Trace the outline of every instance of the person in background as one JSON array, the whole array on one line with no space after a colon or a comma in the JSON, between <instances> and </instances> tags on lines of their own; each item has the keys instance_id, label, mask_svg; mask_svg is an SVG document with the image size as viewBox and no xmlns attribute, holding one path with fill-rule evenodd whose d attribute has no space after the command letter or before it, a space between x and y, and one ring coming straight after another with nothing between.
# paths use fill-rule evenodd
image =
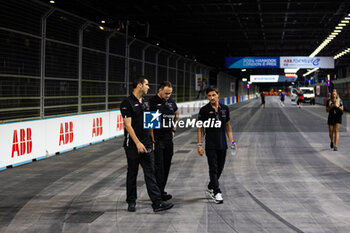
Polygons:
<instances>
[{"instance_id":1,"label":"person in background","mask_svg":"<svg viewBox=\"0 0 350 233\"><path fill-rule=\"evenodd\" d=\"M334 149L334 151L338 151L339 130L340 126L342 122L342 115L344 110L343 103L338 94L336 89L333 89L330 99L327 101L326 110L329 114L328 115L328 119L327 123L329 128L330 146L331 149Z\"/></svg>"},{"instance_id":2,"label":"person in background","mask_svg":"<svg viewBox=\"0 0 350 233\"><path fill-rule=\"evenodd\" d=\"M285 96L285 95L282 91L280 95L281 97L281 102L282 106L284 106Z\"/></svg>"},{"instance_id":3,"label":"person in background","mask_svg":"<svg viewBox=\"0 0 350 233\"><path fill-rule=\"evenodd\" d=\"M201 88L198 92L196 99L200 99L201 100L205 99L205 92L207 87L205 79L202 83Z\"/></svg>"},{"instance_id":4,"label":"person in background","mask_svg":"<svg viewBox=\"0 0 350 233\"><path fill-rule=\"evenodd\" d=\"M303 91L302 93L301 89L298 93L298 99L297 103L299 106L300 109L304 101Z\"/></svg>"},{"instance_id":5,"label":"person in background","mask_svg":"<svg viewBox=\"0 0 350 233\"><path fill-rule=\"evenodd\" d=\"M264 106L264 108L266 108L265 103L265 97L264 92L262 92L260 93L261 103L259 107Z\"/></svg>"}]
</instances>

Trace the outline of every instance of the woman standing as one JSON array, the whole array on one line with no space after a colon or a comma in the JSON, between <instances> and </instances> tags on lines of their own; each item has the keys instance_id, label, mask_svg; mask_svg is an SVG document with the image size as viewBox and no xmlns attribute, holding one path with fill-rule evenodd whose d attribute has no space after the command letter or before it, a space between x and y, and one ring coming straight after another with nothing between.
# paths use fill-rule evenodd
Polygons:
<instances>
[{"instance_id":1,"label":"woman standing","mask_svg":"<svg viewBox=\"0 0 350 233\"><path fill-rule=\"evenodd\" d=\"M331 97L328 101L326 107L326 111L329 112L328 119L329 133L330 141L331 139L330 148L333 149L334 147L334 151L337 151L339 135L339 130L342 119L343 110L344 110L342 101L339 96L336 89L333 89L331 96Z\"/></svg>"}]
</instances>

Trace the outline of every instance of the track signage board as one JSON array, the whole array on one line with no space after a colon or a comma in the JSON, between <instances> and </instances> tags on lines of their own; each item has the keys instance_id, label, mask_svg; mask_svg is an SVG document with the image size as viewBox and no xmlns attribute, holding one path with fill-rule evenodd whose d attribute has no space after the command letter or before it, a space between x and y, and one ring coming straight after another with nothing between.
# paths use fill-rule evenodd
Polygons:
<instances>
[{"instance_id":1,"label":"track signage board","mask_svg":"<svg viewBox=\"0 0 350 233\"><path fill-rule=\"evenodd\" d=\"M280 63L279 57L226 57L226 68L279 68L279 61Z\"/></svg>"},{"instance_id":2,"label":"track signage board","mask_svg":"<svg viewBox=\"0 0 350 233\"><path fill-rule=\"evenodd\" d=\"M309 69L315 68L334 69L334 57L309 57L303 56L305 57L293 56L284 56L282 57L226 57L226 68L232 69L237 68L242 69L251 68L249 69L264 68L306 68L311 68Z\"/></svg>"},{"instance_id":3,"label":"track signage board","mask_svg":"<svg viewBox=\"0 0 350 233\"><path fill-rule=\"evenodd\" d=\"M334 69L334 58L332 57L297 57L291 56L293 57L280 57L280 68L311 68L309 69L315 68Z\"/></svg>"},{"instance_id":4,"label":"track signage board","mask_svg":"<svg viewBox=\"0 0 350 233\"><path fill-rule=\"evenodd\" d=\"M296 80L297 78L297 76L291 77L287 77L283 75L250 75L250 82L255 83L269 83L286 82L292 82Z\"/></svg>"}]
</instances>

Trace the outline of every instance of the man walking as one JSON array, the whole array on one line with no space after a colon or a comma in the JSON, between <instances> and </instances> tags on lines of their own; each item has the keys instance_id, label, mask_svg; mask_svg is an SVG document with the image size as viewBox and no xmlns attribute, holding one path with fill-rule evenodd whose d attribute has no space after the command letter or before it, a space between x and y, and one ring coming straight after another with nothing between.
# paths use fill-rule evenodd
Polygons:
<instances>
[{"instance_id":1,"label":"man walking","mask_svg":"<svg viewBox=\"0 0 350 233\"><path fill-rule=\"evenodd\" d=\"M230 123L230 115L229 108L225 105L219 103L219 93L217 89L210 87L205 91L209 100L209 103L201 108L197 119L203 122L207 120L221 122L220 127L216 128L215 129L216 123L214 127L209 127L205 128L201 127L197 129L198 152L201 157L204 153L202 142L203 128L205 131L205 150L208 162L209 170L210 181L208 185L208 192L210 197L214 199L215 203L219 204L223 203L222 193L219 186L219 179L222 173L224 167L226 155L227 145L225 132L231 143L231 144L235 144L232 134L232 129ZM234 147L237 149L237 146Z\"/></svg>"},{"instance_id":2,"label":"man walking","mask_svg":"<svg viewBox=\"0 0 350 233\"><path fill-rule=\"evenodd\" d=\"M280 95L281 99L281 105L284 106L285 96L286 95L282 92L280 93L281 97Z\"/></svg>"},{"instance_id":3,"label":"man walking","mask_svg":"<svg viewBox=\"0 0 350 233\"><path fill-rule=\"evenodd\" d=\"M265 101L265 96L263 90L260 94L261 99L261 103L259 107L264 106L264 108L266 108Z\"/></svg>"},{"instance_id":4,"label":"man walking","mask_svg":"<svg viewBox=\"0 0 350 233\"><path fill-rule=\"evenodd\" d=\"M151 111L158 111L162 114L161 117L163 123L166 123L166 125L161 125L161 129L154 129L150 132L155 143L155 171L157 183L162 195L162 200L165 201L170 199L173 197L165 191L165 187L167 183L169 173L173 154L174 147L173 142L173 136L176 130L172 123L178 121L179 117L178 108L174 100L170 97L172 93L172 85L169 81L165 81L160 84L158 88L158 92L155 96L150 99L150 105Z\"/></svg>"},{"instance_id":5,"label":"man walking","mask_svg":"<svg viewBox=\"0 0 350 233\"><path fill-rule=\"evenodd\" d=\"M154 167L154 154L152 141L148 129L143 129L143 112L149 110L149 102L142 96L148 93L149 87L147 78L143 76L140 76L133 81L133 91L129 97L128 97L122 102L120 107L124 122L125 127L124 134L125 137L124 144L127 160L127 179L126 183L127 187L127 196L126 201L128 204L128 211L132 212L136 211L136 204L137 194L136 183L139 165L141 164L143 171L148 194L153 204L152 205L154 212L166 210L172 208L174 204L163 202L161 198L161 193L156 183Z\"/></svg>"}]
</instances>

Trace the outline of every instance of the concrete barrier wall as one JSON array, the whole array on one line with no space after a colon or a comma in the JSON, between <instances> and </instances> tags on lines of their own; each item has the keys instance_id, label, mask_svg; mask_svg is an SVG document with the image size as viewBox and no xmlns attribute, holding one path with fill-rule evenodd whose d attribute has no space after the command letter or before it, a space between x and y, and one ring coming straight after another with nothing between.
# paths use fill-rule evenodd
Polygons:
<instances>
[{"instance_id":1,"label":"concrete barrier wall","mask_svg":"<svg viewBox=\"0 0 350 233\"><path fill-rule=\"evenodd\" d=\"M344 108L345 111L350 112L350 100L343 100Z\"/></svg>"},{"instance_id":2,"label":"concrete barrier wall","mask_svg":"<svg viewBox=\"0 0 350 233\"><path fill-rule=\"evenodd\" d=\"M124 126L122 117L120 111L114 111L86 114L45 119L40 120L28 121L0 124L0 146L1 150L0 159L0 170L6 169L7 166L16 166L49 157L61 153L116 137L124 134ZM180 114L185 116L197 114L201 106L205 105L209 101L205 100L191 102L179 103L178 104Z\"/></svg>"},{"instance_id":3,"label":"concrete barrier wall","mask_svg":"<svg viewBox=\"0 0 350 233\"><path fill-rule=\"evenodd\" d=\"M17 166L37 160L43 159L52 156L95 143L101 142L124 134L124 126L122 117L120 111L114 111L77 115L38 120L0 124L0 146L1 150L0 159L0 170L4 170L9 166ZM195 101L182 103L177 103L179 110L180 116L185 117L192 115L198 114L200 107L208 103L208 100ZM220 102L227 105L231 105L239 101L235 97L220 98ZM250 98L254 98L254 95L240 96L240 102L248 100Z\"/></svg>"},{"instance_id":4,"label":"concrete barrier wall","mask_svg":"<svg viewBox=\"0 0 350 233\"><path fill-rule=\"evenodd\" d=\"M324 105L326 104L326 97L317 97L316 95L315 99L315 103L317 104Z\"/></svg>"},{"instance_id":5,"label":"concrete barrier wall","mask_svg":"<svg viewBox=\"0 0 350 233\"><path fill-rule=\"evenodd\" d=\"M326 105L326 97L315 97L316 104L325 105ZM343 100L344 110L348 112L350 112L350 100Z\"/></svg>"},{"instance_id":6,"label":"concrete barrier wall","mask_svg":"<svg viewBox=\"0 0 350 233\"><path fill-rule=\"evenodd\" d=\"M234 103L240 102L247 101L247 100L256 98L256 95L254 94L249 94L251 95L246 95L238 96L238 99L236 96L230 97L228 97L220 98L220 103L227 105L236 104Z\"/></svg>"}]
</instances>

